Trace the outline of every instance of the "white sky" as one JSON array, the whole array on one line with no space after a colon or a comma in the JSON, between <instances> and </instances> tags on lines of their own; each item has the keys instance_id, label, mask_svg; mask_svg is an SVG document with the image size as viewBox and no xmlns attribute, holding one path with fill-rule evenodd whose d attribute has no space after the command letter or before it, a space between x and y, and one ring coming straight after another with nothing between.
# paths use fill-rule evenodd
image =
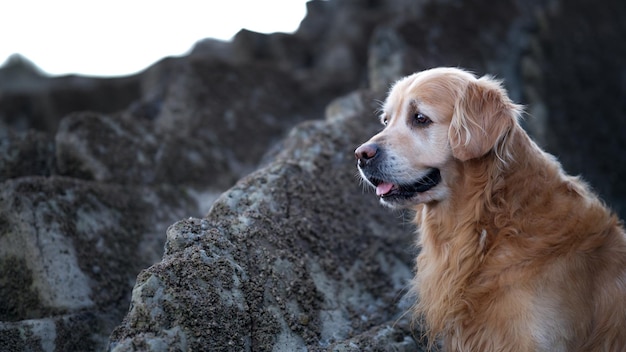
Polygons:
<instances>
[{"instance_id":1,"label":"white sky","mask_svg":"<svg viewBox=\"0 0 626 352\"><path fill-rule=\"evenodd\" d=\"M229 40L242 28L265 33L295 31L306 14L306 0L179 0L171 1L151 0L2 0L0 4L0 65L12 54L19 53L34 63L45 72L52 75L75 73L96 76L116 76L134 73L142 70L165 56L175 56L187 53L197 41L207 38Z\"/></svg>"}]
</instances>

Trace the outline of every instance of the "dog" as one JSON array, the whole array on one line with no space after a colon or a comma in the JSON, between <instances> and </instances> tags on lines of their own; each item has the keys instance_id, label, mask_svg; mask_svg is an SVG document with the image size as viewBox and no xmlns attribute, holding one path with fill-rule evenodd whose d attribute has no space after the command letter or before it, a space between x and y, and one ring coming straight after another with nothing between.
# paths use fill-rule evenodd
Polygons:
<instances>
[{"instance_id":1,"label":"dog","mask_svg":"<svg viewBox=\"0 0 626 352\"><path fill-rule=\"evenodd\" d=\"M383 205L414 210L420 251L416 260L416 274L410 288L416 293L417 302L411 310L412 316L424 324L430 347L437 341L445 351L626 351L626 236L620 221L580 178L567 175L555 157L545 152L528 136L519 123L523 108L511 101L501 82L490 76L478 77L463 69L442 67L415 73L394 83L381 109L382 131L356 149L357 166L362 179L374 188Z\"/></svg>"}]
</instances>

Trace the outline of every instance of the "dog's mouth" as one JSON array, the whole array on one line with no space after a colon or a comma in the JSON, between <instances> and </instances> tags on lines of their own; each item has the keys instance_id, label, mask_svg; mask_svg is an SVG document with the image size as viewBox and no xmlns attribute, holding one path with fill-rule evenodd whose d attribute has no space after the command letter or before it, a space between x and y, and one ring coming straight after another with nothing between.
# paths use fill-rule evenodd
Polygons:
<instances>
[{"instance_id":1,"label":"dog's mouth","mask_svg":"<svg viewBox=\"0 0 626 352\"><path fill-rule=\"evenodd\" d=\"M371 177L370 182L376 187L376 195L384 199L405 199L410 198L419 193L426 192L440 183L441 179L440 169L432 168L426 175L415 182L410 184L395 184Z\"/></svg>"}]
</instances>

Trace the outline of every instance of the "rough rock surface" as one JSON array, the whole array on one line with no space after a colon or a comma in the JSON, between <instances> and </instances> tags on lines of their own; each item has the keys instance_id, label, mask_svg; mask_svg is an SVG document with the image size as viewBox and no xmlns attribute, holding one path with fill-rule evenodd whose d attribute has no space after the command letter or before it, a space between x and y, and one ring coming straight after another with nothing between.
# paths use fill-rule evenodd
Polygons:
<instances>
[{"instance_id":1,"label":"rough rock surface","mask_svg":"<svg viewBox=\"0 0 626 352\"><path fill-rule=\"evenodd\" d=\"M545 148L559 157L569 173L581 173L624 218L626 214L626 188L620 180L626 177L624 126L626 111L626 24L626 2L609 0L598 6L582 0L373 1L328 0L307 3L308 14L295 34L261 34L243 30L230 42L201 40L187 57L165 59L138 75L108 79L71 76L47 78L23 58L16 57L0 70L0 351L270 350L281 351L422 351L419 328L410 325L404 314L412 299L406 295L416 249L410 215L386 210L359 184L351 152L378 129L375 111L389 84L403 75L434 66L451 65L502 77L513 99L527 105L526 127Z\"/></svg>"},{"instance_id":2,"label":"rough rock surface","mask_svg":"<svg viewBox=\"0 0 626 352\"><path fill-rule=\"evenodd\" d=\"M94 78L71 75L51 78L44 75L29 61L19 55L13 55L0 70L0 127L10 127L17 131L25 132L31 130L54 132L62 119L69 113L85 110L92 110L104 113L112 113L127 108L129 104L138 99L141 93L141 87L138 75L115 78Z\"/></svg>"},{"instance_id":3,"label":"rough rock surface","mask_svg":"<svg viewBox=\"0 0 626 352\"><path fill-rule=\"evenodd\" d=\"M18 350L40 341L43 351L54 347L63 350L88 350L106 343L106 335L98 332L112 329L123 315L118 306L129 299L128 284L145 264L157 261L163 244L158 235L165 225L164 219L184 216L185 202L192 203L173 189L134 187L101 184L59 176L46 177L30 176L4 181L0 193L0 299L0 348ZM165 203L157 207L155 199Z\"/></svg>"},{"instance_id":4,"label":"rough rock surface","mask_svg":"<svg viewBox=\"0 0 626 352\"><path fill-rule=\"evenodd\" d=\"M411 264L415 251L411 226L399 215L380 209L372 194L365 194L355 178L351 148L381 127L366 115L374 108L372 95L358 94L347 98L361 107L348 116L306 123L293 130L275 161L246 177L219 198L205 218L184 220L169 227L164 258L161 262L142 272L133 291L132 307L122 326L112 334L112 351L159 350L147 342L153 341L182 350L202 350L210 347L216 350L276 350L289 351L321 349L383 323L390 329L399 329L406 325L395 324L406 307L399 306L411 276ZM405 329L401 339L388 341L406 350L414 349L416 344Z\"/></svg>"}]
</instances>

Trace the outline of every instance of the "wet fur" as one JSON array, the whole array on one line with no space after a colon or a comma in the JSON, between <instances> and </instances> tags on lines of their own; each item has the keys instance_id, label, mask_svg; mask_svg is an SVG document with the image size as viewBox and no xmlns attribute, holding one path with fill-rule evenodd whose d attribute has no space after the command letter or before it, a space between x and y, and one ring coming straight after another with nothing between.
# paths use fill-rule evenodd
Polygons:
<instances>
[{"instance_id":1,"label":"wet fur","mask_svg":"<svg viewBox=\"0 0 626 352\"><path fill-rule=\"evenodd\" d=\"M441 184L408 202L388 205L415 209L421 250L417 260L413 289L419 298L413 310L415 318L423 320L430 341L440 340L445 351L626 351L626 239L620 221L579 178L566 175L555 158L541 150L517 123L521 108L510 101L500 83L489 77L477 78L461 69L439 68L412 75L396 83L388 96L383 109L388 126L371 140L386 152L385 171L390 175L422 174L425 166L439 167L443 180ZM405 121L416 109L428 112L433 120L432 130L417 130ZM411 137L429 142L411 141Z\"/></svg>"}]
</instances>

